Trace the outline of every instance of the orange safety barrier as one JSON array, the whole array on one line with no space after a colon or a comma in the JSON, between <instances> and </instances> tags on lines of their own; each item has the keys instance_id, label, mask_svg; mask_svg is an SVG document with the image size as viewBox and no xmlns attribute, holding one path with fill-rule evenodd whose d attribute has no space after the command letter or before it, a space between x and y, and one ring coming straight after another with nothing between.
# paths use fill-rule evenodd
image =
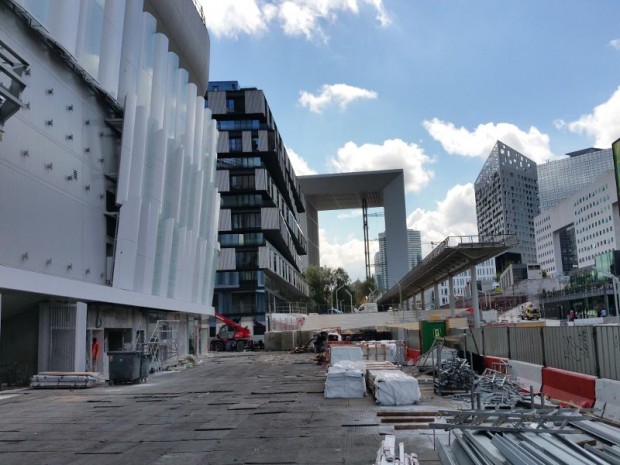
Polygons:
<instances>
[{"instance_id":1,"label":"orange safety barrier","mask_svg":"<svg viewBox=\"0 0 620 465\"><path fill-rule=\"evenodd\" d=\"M507 373L507 370L509 359L500 357L492 356L486 356L486 354L483 358L484 362L484 369L491 369L503 373Z\"/></svg>"},{"instance_id":2,"label":"orange safety barrier","mask_svg":"<svg viewBox=\"0 0 620 465\"><path fill-rule=\"evenodd\" d=\"M594 406L596 395L596 377L554 368L542 368L542 381L543 385L542 390L543 394L553 399L564 402L568 405L589 408Z\"/></svg>"}]
</instances>

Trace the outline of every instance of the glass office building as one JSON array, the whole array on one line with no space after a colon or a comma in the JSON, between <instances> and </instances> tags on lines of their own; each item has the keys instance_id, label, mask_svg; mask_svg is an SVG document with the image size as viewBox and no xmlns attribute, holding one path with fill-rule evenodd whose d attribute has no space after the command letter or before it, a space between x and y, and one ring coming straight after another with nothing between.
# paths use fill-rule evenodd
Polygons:
<instances>
[{"instance_id":1,"label":"glass office building","mask_svg":"<svg viewBox=\"0 0 620 465\"><path fill-rule=\"evenodd\" d=\"M597 176L613 168L613 162L611 148L607 149L588 148L583 150L568 153L566 158L537 165L540 206L541 213L547 210L573 194L591 184Z\"/></svg>"}]
</instances>

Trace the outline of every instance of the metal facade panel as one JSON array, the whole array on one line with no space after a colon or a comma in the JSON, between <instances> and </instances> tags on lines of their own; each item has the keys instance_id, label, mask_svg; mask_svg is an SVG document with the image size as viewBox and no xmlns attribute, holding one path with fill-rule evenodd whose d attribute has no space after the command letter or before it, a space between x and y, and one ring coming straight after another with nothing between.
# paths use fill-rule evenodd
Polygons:
<instances>
[{"instance_id":1,"label":"metal facade panel","mask_svg":"<svg viewBox=\"0 0 620 465\"><path fill-rule=\"evenodd\" d=\"M255 189L258 191L266 191L267 189L267 171L264 169L256 169L255 172Z\"/></svg>"},{"instance_id":2,"label":"metal facade panel","mask_svg":"<svg viewBox=\"0 0 620 465\"><path fill-rule=\"evenodd\" d=\"M225 248L220 251L218 258L217 271L230 270L235 270L236 266L236 257L234 248Z\"/></svg>"},{"instance_id":3,"label":"metal facade panel","mask_svg":"<svg viewBox=\"0 0 620 465\"><path fill-rule=\"evenodd\" d=\"M544 334L544 347L546 366L591 375L596 376L596 356L594 340L594 327L582 326L565 326L563 327L545 327Z\"/></svg>"},{"instance_id":4,"label":"metal facade panel","mask_svg":"<svg viewBox=\"0 0 620 465\"><path fill-rule=\"evenodd\" d=\"M258 133L258 150L262 152L268 150L268 137L269 131L265 130L259 130Z\"/></svg>"},{"instance_id":5,"label":"metal facade panel","mask_svg":"<svg viewBox=\"0 0 620 465\"><path fill-rule=\"evenodd\" d=\"M252 152L252 136L251 131L243 131L242 134L242 151L245 152Z\"/></svg>"},{"instance_id":6,"label":"metal facade panel","mask_svg":"<svg viewBox=\"0 0 620 465\"><path fill-rule=\"evenodd\" d=\"M600 373L600 377L620 381L620 357L617 356L620 351L620 327L616 326L598 326L593 328L596 335L597 353L599 361Z\"/></svg>"},{"instance_id":7,"label":"metal facade panel","mask_svg":"<svg viewBox=\"0 0 620 465\"><path fill-rule=\"evenodd\" d=\"M543 365L543 356L542 335L540 327L511 327L509 333L510 357L511 359L539 365Z\"/></svg>"},{"instance_id":8,"label":"metal facade panel","mask_svg":"<svg viewBox=\"0 0 620 465\"><path fill-rule=\"evenodd\" d=\"M245 107L246 113L251 114L265 114L265 99L262 91L258 90L251 90L245 92Z\"/></svg>"},{"instance_id":9,"label":"metal facade panel","mask_svg":"<svg viewBox=\"0 0 620 465\"><path fill-rule=\"evenodd\" d=\"M230 181L229 170L218 170L216 173L216 187L219 192L230 192Z\"/></svg>"},{"instance_id":10,"label":"metal facade panel","mask_svg":"<svg viewBox=\"0 0 620 465\"><path fill-rule=\"evenodd\" d=\"M214 115L227 114L226 103L226 92L208 92L207 94L208 102L208 106Z\"/></svg>"},{"instance_id":11,"label":"metal facade panel","mask_svg":"<svg viewBox=\"0 0 620 465\"><path fill-rule=\"evenodd\" d=\"M509 353L508 336L508 327L492 327L488 326L483 328L484 346L484 355L487 355L499 357L508 357Z\"/></svg>"},{"instance_id":12,"label":"metal facade panel","mask_svg":"<svg viewBox=\"0 0 620 465\"><path fill-rule=\"evenodd\" d=\"M263 247L259 247L258 252L258 264L259 268L264 269L273 269L273 266L270 267L271 261L272 263L270 249L264 246Z\"/></svg>"},{"instance_id":13,"label":"metal facade panel","mask_svg":"<svg viewBox=\"0 0 620 465\"><path fill-rule=\"evenodd\" d=\"M231 229L231 210L227 209L222 209L219 213L219 231L230 231Z\"/></svg>"},{"instance_id":14,"label":"metal facade panel","mask_svg":"<svg viewBox=\"0 0 620 465\"><path fill-rule=\"evenodd\" d=\"M217 145L217 152L220 153L228 153L229 151L229 136L227 131L221 131L218 136Z\"/></svg>"},{"instance_id":15,"label":"metal facade panel","mask_svg":"<svg viewBox=\"0 0 620 465\"><path fill-rule=\"evenodd\" d=\"M261 228L264 230L268 230L279 229L279 210L276 208L261 208Z\"/></svg>"}]
</instances>

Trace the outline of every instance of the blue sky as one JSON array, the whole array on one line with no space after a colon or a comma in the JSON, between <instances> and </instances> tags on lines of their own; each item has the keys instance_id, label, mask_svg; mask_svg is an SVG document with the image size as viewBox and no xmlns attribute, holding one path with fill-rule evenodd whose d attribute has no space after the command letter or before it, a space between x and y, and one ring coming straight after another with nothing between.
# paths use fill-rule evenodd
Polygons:
<instances>
[{"instance_id":1,"label":"blue sky","mask_svg":"<svg viewBox=\"0 0 620 465\"><path fill-rule=\"evenodd\" d=\"M473 184L497 138L539 163L558 158L568 152L592 146L607 147L620 136L620 2L612 0L194 0L202 5L211 37L210 80L238 80L241 86L261 88L265 93L298 175L398 168L405 169L408 227L421 230L424 249L450 235L477 234ZM361 211L321 213L321 264L346 268L352 279L365 278ZM383 218L370 218L370 235L375 238L383 229Z\"/></svg>"}]
</instances>

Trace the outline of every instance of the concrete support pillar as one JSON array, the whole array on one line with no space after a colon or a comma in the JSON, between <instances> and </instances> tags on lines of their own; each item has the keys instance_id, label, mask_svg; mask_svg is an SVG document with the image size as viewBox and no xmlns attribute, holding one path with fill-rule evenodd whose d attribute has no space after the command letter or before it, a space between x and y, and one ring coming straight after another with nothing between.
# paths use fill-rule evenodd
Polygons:
<instances>
[{"instance_id":1,"label":"concrete support pillar","mask_svg":"<svg viewBox=\"0 0 620 465\"><path fill-rule=\"evenodd\" d=\"M474 328L481 328L481 319L480 312L478 295L477 286L477 279L476 268L474 264L470 270L470 290L472 299L472 303L474 320Z\"/></svg>"},{"instance_id":2,"label":"concrete support pillar","mask_svg":"<svg viewBox=\"0 0 620 465\"><path fill-rule=\"evenodd\" d=\"M455 306L454 285L453 278L450 274L448 277L449 296L450 312L451 317L456 317Z\"/></svg>"},{"instance_id":3,"label":"concrete support pillar","mask_svg":"<svg viewBox=\"0 0 620 465\"><path fill-rule=\"evenodd\" d=\"M77 302L75 310L76 313L75 318L75 330L74 335L75 339L74 358L74 370L80 372L86 371L86 362L87 348L90 343L87 339L87 334L86 330L87 324L87 304L83 302Z\"/></svg>"},{"instance_id":4,"label":"concrete support pillar","mask_svg":"<svg viewBox=\"0 0 620 465\"><path fill-rule=\"evenodd\" d=\"M425 294L424 289L421 293L421 310L422 312L425 311L426 307L425 298Z\"/></svg>"},{"instance_id":5,"label":"concrete support pillar","mask_svg":"<svg viewBox=\"0 0 620 465\"><path fill-rule=\"evenodd\" d=\"M2 330L1 332L2 326L2 294L0 294L0 340L1 342L2 334Z\"/></svg>"},{"instance_id":6,"label":"concrete support pillar","mask_svg":"<svg viewBox=\"0 0 620 465\"><path fill-rule=\"evenodd\" d=\"M210 329L209 320L209 316L205 315L201 315L200 326L199 350L198 354L204 354L208 353L209 341L209 333Z\"/></svg>"},{"instance_id":7,"label":"concrete support pillar","mask_svg":"<svg viewBox=\"0 0 620 465\"><path fill-rule=\"evenodd\" d=\"M440 306L439 284L440 283L435 283L434 288L434 309L438 309Z\"/></svg>"}]
</instances>

